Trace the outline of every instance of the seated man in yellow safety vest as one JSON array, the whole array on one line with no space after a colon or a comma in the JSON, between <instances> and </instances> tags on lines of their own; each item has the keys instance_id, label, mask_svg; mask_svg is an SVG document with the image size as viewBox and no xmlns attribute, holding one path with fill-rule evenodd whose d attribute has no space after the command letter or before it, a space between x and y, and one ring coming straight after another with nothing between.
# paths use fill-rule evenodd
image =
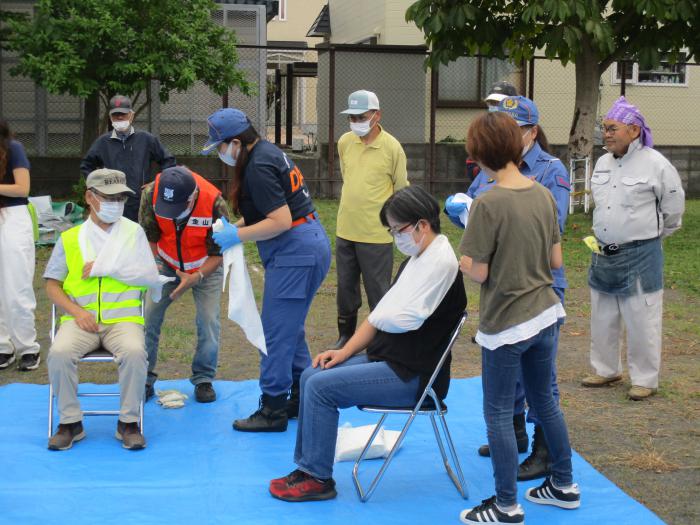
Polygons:
<instances>
[{"instance_id":1,"label":"seated man in yellow safety vest","mask_svg":"<svg viewBox=\"0 0 700 525\"><path fill-rule=\"evenodd\" d=\"M120 389L120 412L116 435L124 447L132 450L145 448L146 443L138 424L139 412L147 369L142 308L142 299L147 286L158 280L157 268L143 231L137 223L122 217L127 195L134 192L127 187L124 172L108 169L94 170L87 178L85 199L90 208L90 216L83 224L65 231L55 246L44 275L48 297L62 313L60 325L48 354L49 379L56 393L60 423L56 432L49 440L48 448L52 450L66 450L85 436L82 424L82 413L77 397L78 374L77 365L79 358L101 346L115 355L118 366Z\"/></svg>"}]
</instances>

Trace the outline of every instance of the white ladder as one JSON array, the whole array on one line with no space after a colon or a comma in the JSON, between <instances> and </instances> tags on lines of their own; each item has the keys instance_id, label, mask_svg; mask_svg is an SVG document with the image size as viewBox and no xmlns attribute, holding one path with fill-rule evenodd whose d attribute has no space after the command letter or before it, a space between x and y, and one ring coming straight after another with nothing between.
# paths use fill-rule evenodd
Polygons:
<instances>
[{"instance_id":1,"label":"white ladder","mask_svg":"<svg viewBox=\"0 0 700 525\"><path fill-rule=\"evenodd\" d=\"M571 158L569 164L569 171L571 191L570 193L569 214L573 213L576 206L583 204L585 213L589 213L591 194L591 158L590 156L581 158ZM583 170L583 176L581 176L581 170Z\"/></svg>"}]
</instances>

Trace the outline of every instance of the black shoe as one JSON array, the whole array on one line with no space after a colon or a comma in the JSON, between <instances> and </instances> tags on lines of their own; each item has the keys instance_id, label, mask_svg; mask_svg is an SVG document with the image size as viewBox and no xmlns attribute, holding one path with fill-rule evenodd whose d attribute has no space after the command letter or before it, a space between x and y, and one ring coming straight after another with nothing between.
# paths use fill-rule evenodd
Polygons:
<instances>
[{"instance_id":1,"label":"black shoe","mask_svg":"<svg viewBox=\"0 0 700 525\"><path fill-rule=\"evenodd\" d=\"M297 379L292 385L290 391L289 398L286 400L285 409L288 419L293 419L298 418L300 399L300 387L299 382Z\"/></svg>"},{"instance_id":2,"label":"black shoe","mask_svg":"<svg viewBox=\"0 0 700 525\"><path fill-rule=\"evenodd\" d=\"M38 368L40 363L40 353L34 353L32 354L25 354L21 356L19 361L18 368L21 371L29 371L34 370Z\"/></svg>"},{"instance_id":3,"label":"black shoe","mask_svg":"<svg viewBox=\"0 0 700 525\"><path fill-rule=\"evenodd\" d=\"M500 510L496 504L496 495L483 501L480 505L471 509L465 509L460 514L460 518L461 522L469 525L479 525L484 523L501 524L524 524L524 512L521 505L517 504L516 509L507 513Z\"/></svg>"},{"instance_id":4,"label":"black shoe","mask_svg":"<svg viewBox=\"0 0 700 525\"><path fill-rule=\"evenodd\" d=\"M48 445L48 449L53 450L66 450L71 448L74 442L78 441L84 438L85 434L83 429L82 422L78 420L78 422L66 424L59 424L58 429L49 440Z\"/></svg>"},{"instance_id":5,"label":"black shoe","mask_svg":"<svg viewBox=\"0 0 700 525\"><path fill-rule=\"evenodd\" d=\"M238 431L247 432L283 432L287 430L288 422L288 418L285 406L287 399L287 395L275 396L270 396L263 394L260 399L259 409L255 412L245 419L238 419L233 422L233 428Z\"/></svg>"},{"instance_id":6,"label":"black shoe","mask_svg":"<svg viewBox=\"0 0 700 525\"><path fill-rule=\"evenodd\" d=\"M536 425L531 454L522 462L518 469L517 481L526 481L539 478L543 478L550 474L551 465L546 440L542 428Z\"/></svg>"},{"instance_id":7,"label":"black shoe","mask_svg":"<svg viewBox=\"0 0 700 525\"><path fill-rule=\"evenodd\" d=\"M580 505L580 492L577 484L572 484L568 489L559 489L554 486L549 476L542 485L538 487L528 489L525 496L529 501L540 504L556 506L565 509L577 509Z\"/></svg>"},{"instance_id":8,"label":"black shoe","mask_svg":"<svg viewBox=\"0 0 700 525\"><path fill-rule=\"evenodd\" d=\"M523 453L527 452L529 444L529 439L527 434L525 418L524 414L518 414L513 416L513 422L517 445L518 453ZM486 444L479 447L478 452L479 455L485 457L490 457L490 450L488 444Z\"/></svg>"},{"instance_id":9,"label":"black shoe","mask_svg":"<svg viewBox=\"0 0 700 525\"><path fill-rule=\"evenodd\" d=\"M152 385L146 384L145 388L144 397L144 402L148 402L155 394L155 390L154 385Z\"/></svg>"},{"instance_id":10,"label":"black shoe","mask_svg":"<svg viewBox=\"0 0 700 525\"><path fill-rule=\"evenodd\" d=\"M10 354L0 354L0 369L4 369L8 367L15 361L15 357L14 353Z\"/></svg>"},{"instance_id":11,"label":"black shoe","mask_svg":"<svg viewBox=\"0 0 700 525\"><path fill-rule=\"evenodd\" d=\"M357 315L350 316L338 316L337 322L339 337L333 347L336 349L341 349L354 334L357 324Z\"/></svg>"},{"instance_id":12,"label":"black shoe","mask_svg":"<svg viewBox=\"0 0 700 525\"><path fill-rule=\"evenodd\" d=\"M213 388L212 383L208 382L204 382L196 385L195 388L195 398L197 402L202 403L208 403L212 402L216 400L216 393Z\"/></svg>"}]
</instances>

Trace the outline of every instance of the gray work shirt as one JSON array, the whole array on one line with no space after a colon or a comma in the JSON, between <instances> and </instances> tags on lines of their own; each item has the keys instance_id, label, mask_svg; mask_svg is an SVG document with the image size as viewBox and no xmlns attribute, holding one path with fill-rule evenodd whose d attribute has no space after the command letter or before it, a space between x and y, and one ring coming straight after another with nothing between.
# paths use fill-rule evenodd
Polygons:
<instances>
[{"instance_id":1,"label":"gray work shirt","mask_svg":"<svg viewBox=\"0 0 700 525\"><path fill-rule=\"evenodd\" d=\"M604 244L616 243L620 244L635 241L668 236L680 228L684 207L685 196L681 181L676 169L662 154L651 148L642 146L638 138L631 143L626 154L618 158L608 152L597 161L591 180L591 189L595 205L593 216L593 228L596 238Z\"/></svg>"}]
</instances>

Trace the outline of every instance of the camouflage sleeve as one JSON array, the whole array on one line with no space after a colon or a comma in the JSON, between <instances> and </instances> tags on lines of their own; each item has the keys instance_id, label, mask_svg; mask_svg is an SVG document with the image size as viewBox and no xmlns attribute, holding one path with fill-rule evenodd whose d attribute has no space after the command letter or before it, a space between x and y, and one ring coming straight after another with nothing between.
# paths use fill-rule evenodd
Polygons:
<instances>
[{"instance_id":1,"label":"camouflage sleeve","mask_svg":"<svg viewBox=\"0 0 700 525\"><path fill-rule=\"evenodd\" d=\"M213 211L213 220L215 221L221 217L225 217L230 221L230 215L227 203L223 197L220 194L214 202ZM211 256L221 256L221 251L218 245L212 240L212 229L210 228L207 233L206 241L207 249L207 254Z\"/></svg>"},{"instance_id":2,"label":"camouflage sleeve","mask_svg":"<svg viewBox=\"0 0 700 525\"><path fill-rule=\"evenodd\" d=\"M160 232L153 207L152 203L154 187L154 183L152 182L144 187L142 191L138 217L139 223L145 231L148 241L154 243L158 241L160 237Z\"/></svg>"}]
</instances>

